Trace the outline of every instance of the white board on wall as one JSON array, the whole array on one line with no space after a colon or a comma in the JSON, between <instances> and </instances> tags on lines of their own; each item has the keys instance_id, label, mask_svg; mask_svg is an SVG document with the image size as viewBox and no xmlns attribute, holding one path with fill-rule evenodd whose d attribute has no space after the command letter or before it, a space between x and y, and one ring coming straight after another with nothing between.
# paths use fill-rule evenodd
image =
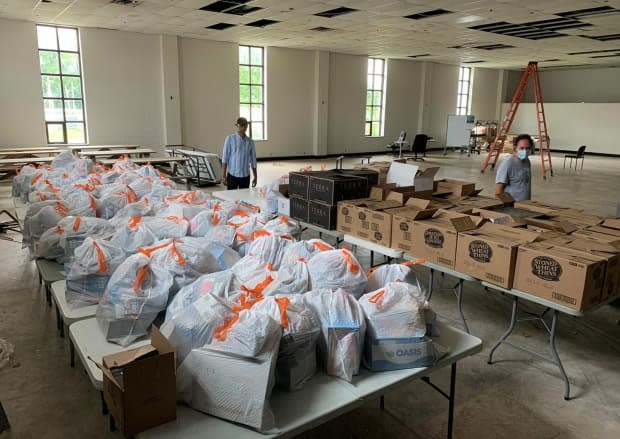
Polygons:
<instances>
[{"instance_id":1,"label":"white board on wall","mask_svg":"<svg viewBox=\"0 0 620 439\"><path fill-rule=\"evenodd\" d=\"M473 115L448 115L446 137L446 147L460 147L469 145L469 141L471 132L475 119Z\"/></svg>"},{"instance_id":2,"label":"white board on wall","mask_svg":"<svg viewBox=\"0 0 620 439\"><path fill-rule=\"evenodd\" d=\"M577 150L580 145L587 145L587 152L593 152L620 155L620 131L617 124L620 119L620 103L549 103L544 105L548 134L551 140L551 148L561 150ZM522 103L519 107L510 133L516 134L527 133L537 136L535 103ZM507 111L509 104L503 104L503 114Z\"/></svg>"}]
</instances>

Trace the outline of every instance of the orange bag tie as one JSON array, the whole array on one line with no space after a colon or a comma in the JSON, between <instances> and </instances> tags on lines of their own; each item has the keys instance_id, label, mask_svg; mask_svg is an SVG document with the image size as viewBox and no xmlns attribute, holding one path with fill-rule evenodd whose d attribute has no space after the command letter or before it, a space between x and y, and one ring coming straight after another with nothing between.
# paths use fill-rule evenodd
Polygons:
<instances>
[{"instance_id":1,"label":"orange bag tie","mask_svg":"<svg viewBox=\"0 0 620 439\"><path fill-rule=\"evenodd\" d=\"M235 235L238 240L244 241L248 241L248 236L245 234L238 232L236 232Z\"/></svg>"},{"instance_id":2,"label":"orange bag tie","mask_svg":"<svg viewBox=\"0 0 620 439\"><path fill-rule=\"evenodd\" d=\"M81 223L81 217L79 216L77 216L74 221L73 223L73 227L72 228L74 232L77 232L79 230Z\"/></svg>"},{"instance_id":3,"label":"orange bag tie","mask_svg":"<svg viewBox=\"0 0 620 439\"><path fill-rule=\"evenodd\" d=\"M279 216L279 219L282 224L286 224L287 225L289 224L289 220L288 217L284 216Z\"/></svg>"},{"instance_id":4,"label":"orange bag tie","mask_svg":"<svg viewBox=\"0 0 620 439\"><path fill-rule=\"evenodd\" d=\"M332 247L325 243L323 242L317 241L313 243L313 246L319 251L324 251L333 250L333 247Z\"/></svg>"},{"instance_id":5,"label":"orange bag tie","mask_svg":"<svg viewBox=\"0 0 620 439\"><path fill-rule=\"evenodd\" d=\"M178 216L172 215L168 215L170 216L166 216L165 219L173 222L177 224L180 224L182 220L182 218Z\"/></svg>"},{"instance_id":6,"label":"orange bag tie","mask_svg":"<svg viewBox=\"0 0 620 439\"><path fill-rule=\"evenodd\" d=\"M64 232L64 230L62 226L58 225L56 225L54 229L54 230L58 235L62 235Z\"/></svg>"},{"instance_id":7,"label":"orange bag tie","mask_svg":"<svg viewBox=\"0 0 620 439\"><path fill-rule=\"evenodd\" d=\"M371 276L377 269L377 267L371 267L367 272L367 277Z\"/></svg>"},{"instance_id":8,"label":"orange bag tie","mask_svg":"<svg viewBox=\"0 0 620 439\"><path fill-rule=\"evenodd\" d=\"M383 297L385 294L385 289L382 289L380 290L369 298L368 301L369 302L375 304L379 301L379 299Z\"/></svg>"},{"instance_id":9,"label":"orange bag tie","mask_svg":"<svg viewBox=\"0 0 620 439\"><path fill-rule=\"evenodd\" d=\"M273 265L272 263L268 263L267 262L266 267L269 271L273 271Z\"/></svg>"},{"instance_id":10,"label":"orange bag tie","mask_svg":"<svg viewBox=\"0 0 620 439\"><path fill-rule=\"evenodd\" d=\"M407 267L411 267L414 265L422 265L426 263L426 260L421 258L417 258L419 259L411 260L407 261L402 263L401 265L403 265Z\"/></svg>"},{"instance_id":11,"label":"orange bag tie","mask_svg":"<svg viewBox=\"0 0 620 439\"><path fill-rule=\"evenodd\" d=\"M289 323L287 314L287 310L289 303L290 305L290 299L286 297L282 297L280 298L276 298L275 300L278 305L280 313L281 326L286 329L289 325Z\"/></svg>"},{"instance_id":12,"label":"orange bag tie","mask_svg":"<svg viewBox=\"0 0 620 439\"><path fill-rule=\"evenodd\" d=\"M242 290L253 295L257 297L262 297L262 294L264 290L273 280L274 279L270 276L272 275L267 275L264 279L253 288L251 289L244 285L241 286Z\"/></svg>"},{"instance_id":13,"label":"orange bag tie","mask_svg":"<svg viewBox=\"0 0 620 439\"><path fill-rule=\"evenodd\" d=\"M58 201L55 204L55 208L58 213L63 216L66 216L68 213L68 209L62 202Z\"/></svg>"},{"instance_id":14,"label":"orange bag tie","mask_svg":"<svg viewBox=\"0 0 620 439\"><path fill-rule=\"evenodd\" d=\"M96 200L95 199L92 195L89 194L89 207L95 212L96 216L98 216Z\"/></svg>"},{"instance_id":15,"label":"orange bag tie","mask_svg":"<svg viewBox=\"0 0 620 439\"><path fill-rule=\"evenodd\" d=\"M39 197L40 201L47 201L48 199L47 195L43 192L37 192L37 196Z\"/></svg>"},{"instance_id":16,"label":"orange bag tie","mask_svg":"<svg viewBox=\"0 0 620 439\"><path fill-rule=\"evenodd\" d=\"M213 215L212 220L213 225L218 225L220 222L220 216L218 211L214 211Z\"/></svg>"},{"instance_id":17,"label":"orange bag tie","mask_svg":"<svg viewBox=\"0 0 620 439\"><path fill-rule=\"evenodd\" d=\"M127 192L127 199L129 203L132 203L138 201L138 199L137 195L133 189L130 188L132 187L127 186L128 191Z\"/></svg>"},{"instance_id":18,"label":"orange bag tie","mask_svg":"<svg viewBox=\"0 0 620 439\"><path fill-rule=\"evenodd\" d=\"M59 192L60 190L53 185L49 179L45 179L45 181L44 182L50 191L50 192L55 193Z\"/></svg>"},{"instance_id":19,"label":"orange bag tie","mask_svg":"<svg viewBox=\"0 0 620 439\"><path fill-rule=\"evenodd\" d=\"M31 185L35 185L43 176L43 174L42 173L38 173L31 181Z\"/></svg>"},{"instance_id":20,"label":"orange bag tie","mask_svg":"<svg viewBox=\"0 0 620 439\"><path fill-rule=\"evenodd\" d=\"M96 241L93 241L93 245L95 249L97 255L99 267L99 271L103 273L108 271L108 266L106 261L104 252Z\"/></svg>"},{"instance_id":21,"label":"orange bag tie","mask_svg":"<svg viewBox=\"0 0 620 439\"><path fill-rule=\"evenodd\" d=\"M137 227L142 221L142 217L140 216L132 216L128 224L128 226L131 230L135 230Z\"/></svg>"},{"instance_id":22,"label":"orange bag tie","mask_svg":"<svg viewBox=\"0 0 620 439\"><path fill-rule=\"evenodd\" d=\"M264 229L260 229L255 231L253 231L251 236L251 240L255 240L262 237L267 237L272 235L273 234L269 231Z\"/></svg>"},{"instance_id":23,"label":"orange bag tie","mask_svg":"<svg viewBox=\"0 0 620 439\"><path fill-rule=\"evenodd\" d=\"M360 268L358 264L354 261L352 254L347 250L343 248L342 252L344 256L346 262L348 266L349 271L354 274L358 273Z\"/></svg>"},{"instance_id":24,"label":"orange bag tie","mask_svg":"<svg viewBox=\"0 0 620 439\"><path fill-rule=\"evenodd\" d=\"M235 323L239 320L239 316L235 316L228 319L221 325L216 329L214 334L214 338L219 341L224 341L227 337L230 330Z\"/></svg>"},{"instance_id":25,"label":"orange bag tie","mask_svg":"<svg viewBox=\"0 0 620 439\"><path fill-rule=\"evenodd\" d=\"M304 263L308 263L308 260L305 258L304 257L300 257L299 259L298 257L298 262Z\"/></svg>"},{"instance_id":26,"label":"orange bag tie","mask_svg":"<svg viewBox=\"0 0 620 439\"><path fill-rule=\"evenodd\" d=\"M136 293L141 290L143 282L145 281L149 268L149 264L145 264L137 270L135 279L134 280L133 285L133 289Z\"/></svg>"},{"instance_id":27,"label":"orange bag tie","mask_svg":"<svg viewBox=\"0 0 620 439\"><path fill-rule=\"evenodd\" d=\"M165 248L171 245L171 243L164 243L157 246L149 247L142 247L138 249L138 252L143 254L148 257L151 257L154 252L161 249Z\"/></svg>"},{"instance_id":28,"label":"orange bag tie","mask_svg":"<svg viewBox=\"0 0 620 439\"><path fill-rule=\"evenodd\" d=\"M170 250L172 254L175 261L180 265L185 265L186 261L184 257L178 250L176 246L176 242L177 241L173 240Z\"/></svg>"}]
</instances>

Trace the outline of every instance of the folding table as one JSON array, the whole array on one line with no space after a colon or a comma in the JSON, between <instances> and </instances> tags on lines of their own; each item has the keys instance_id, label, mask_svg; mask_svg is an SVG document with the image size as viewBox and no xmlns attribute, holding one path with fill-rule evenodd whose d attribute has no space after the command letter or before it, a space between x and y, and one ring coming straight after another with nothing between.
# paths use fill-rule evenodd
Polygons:
<instances>
[{"instance_id":1,"label":"folding table","mask_svg":"<svg viewBox=\"0 0 620 439\"><path fill-rule=\"evenodd\" d=\"M51 287L53 300L56 305L57 326L61 337L64 337L64 325L69 326L74 322L95 316L97 305L93 305L72 309L66 301L66 280L62 280L52 283ZM71 366L74 366L74 348L71 344Z\"/></svg>"},{"instance_id":2,"label":"folding table","mask_svg":"<svg viewBox=\"0 0 620 439\"><path fill-rule=\"evenodd\" d=\"M379 245L355 236L344 234L344 242L346 242L362 248L366 249L370 251L370 266L373 267L374 265L374 253L376 252L382 254L387 257L387 262L390 263L394 259L401 259L404 255L403 251L393 249L385 246Z\"/></svg>"},{"instance_id":3,"label":"folding table","mask_svg":"<svg viewBox=\"0 0 620 439\"><path fill-rule=\"evenodd\" d=\"M65 279L64 266L54 261L45 259L36 259L36 265L39 272L39 280L44 285L48 304L51 308L51 284L58 281Z\"/></svg>"}]
</instances>

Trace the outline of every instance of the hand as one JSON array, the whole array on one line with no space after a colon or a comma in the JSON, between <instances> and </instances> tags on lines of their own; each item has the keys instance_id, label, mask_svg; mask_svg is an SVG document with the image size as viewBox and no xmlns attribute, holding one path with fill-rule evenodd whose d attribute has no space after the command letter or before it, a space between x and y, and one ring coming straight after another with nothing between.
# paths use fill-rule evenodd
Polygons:
<instances>
[{"instance_id":1,"label":"hand","mask_svg":"<svg viewBox=\"0 0 620 439\"><path fill-rule=\"evenodd\" d=\"M255 176L252 180L251 186L254 188L254 186L255 188L257 184L257 180Z\"/></svg>"},{"instance_id":2,"label":"hand","mask_svg":"<svg viewBox=\"0 0 620 439\"><path fill-rule=\"evenodd\" d=\"M221 184L224 186L227 186L227 181L226 176L223 176L221 180Z\"/></svg>"}]
</instances>

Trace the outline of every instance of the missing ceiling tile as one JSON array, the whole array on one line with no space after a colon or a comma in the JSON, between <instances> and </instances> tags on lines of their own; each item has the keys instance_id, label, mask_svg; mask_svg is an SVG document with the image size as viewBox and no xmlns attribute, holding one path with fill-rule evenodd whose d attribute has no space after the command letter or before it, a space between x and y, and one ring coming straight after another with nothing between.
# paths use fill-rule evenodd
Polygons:
<instances>
[{"instance_id":1,"label":"missing ceiling tile","mask_svg":"<svg viewBox=\"0 0 620 439\"><path fill-rule=\"evenodd\" d=\"M277 23L281 22L280 21L267 19L263 19L255 21L254 21L250 23L246 23L246 26L250 26L263 28L270 25Z\"/></svg>"},{"instance_id":2,"label":"missing ceiling tile","mask_svg":"<svg viewBox=\"0 0 620 439\"><path fill-rule=\"evenodd\" d=\"M412 58L418 58L423 57L432 56L431 54L427 53L423 54L415 55L410 55L407 57Z\"/></svg>"},{"instance_id":3,"label":"missing ceiling tile","mask_svg":"<svg viewBox=\"0 0 620 439\"><path fill-rule=\"evenodd\" d=\"M454 12L443 9L437 9L429 11L428 11L421 13L414 14L403 17L405 18L414 19L414 20L418 20L426 18L453 13Z\"/></svg>"},{"instance_id":4,"label":"missing ceiling tile","mask_svg":"<svg viewBox=\"0 0 620 439\"><path fill-rule=\"evenodd\" d=\"M503 44L491 44L487 45L473 46L472 48L476 49L489 50L496 50L501 49L512 48L515 46Z\"/></svg>"},{"instance_id":5,"label":"missing ceiling tile","mask_svg":"<svg viewBox=\"0 0 620 439\"><path fill-rule=\"evenodd\" d=\"M596 36L588 35L580 35L580 37L592 39L603 42L608 41L612 41L619 40L620 38L620 34L609 34L607 35L600 35Z\"/></svg>"},{"instance_id":6,"label":"missing ceiling tile","mask_svg":"<svg viewBox=\"0 0 620 439\"><path fill-rule=\"evenodd\" d=\"M329 18L340 16L354 12L359 11L356 9L345 7L340 7L338 8L329 10L314 14L314 15Z\"/></svg>"},{"instance_id":7,"label":"missing ceiling tile","mask_svg":"<svg viewBox=\"0 0 620 439\"><path fill-rule=\"evenodd\" d=\"M598 15L598 16L606 14L614 14L620 12L620 10L609 6L602 6L600 7L590 8L556 13L553 15L558 15L564 17L580 18L593 16Z\"/></svg>"},{"instance_id":8,"label":"missing ceiling tile","mask_svg":"<svg viewBox=\"0 0 620 439\"><path fill-rule=\"evenodd\" d=\"M332 31L335 29L326 27L320 26L318 27L312 28L309 30L320 32L325 32Z\"/></svg>"},{"instance_id":9,"label":"missing ceiling tile","mask_svg":"<svg viewBox=\"0 0 620 439\"><path fill-rule=\"evenodd\" d=\"M213 25L205 27L207 29L219 30L223 30L236 26L235 24L225 23L218 23Z\"/></svg>"}]
</instances>

